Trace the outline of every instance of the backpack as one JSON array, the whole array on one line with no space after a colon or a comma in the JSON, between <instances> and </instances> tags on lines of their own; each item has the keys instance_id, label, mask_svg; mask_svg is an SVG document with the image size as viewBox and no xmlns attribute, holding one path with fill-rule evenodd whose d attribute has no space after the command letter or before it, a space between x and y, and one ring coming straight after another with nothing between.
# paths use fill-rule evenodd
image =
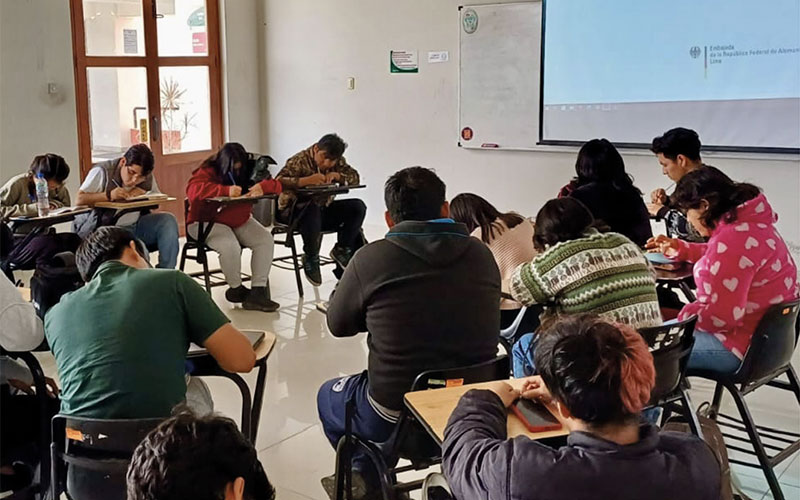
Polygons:
<instances>
[{"instance_id":1,"label":"backpack","mask_svg":"<svg viewBox=\"0 0 800 500\"><path fill-rule=\"evenodd\" d=\"M31 298L38 316L43 320L48 310L59 302L61 297L67 293L79 289L84 283L74 262L74 254L66 252L56 255L48 265L37 267L30 282Z\"/></svg>"},{"instance_id":2,"label":"backpack","mask_svg":"<svg viewBox=\"0 0 800 500\"><path fill-rule=\"evenodd\" d=\"M707 416L708 406L707 402L697 410L697 417L704 440L716 458L720 466L721 477L720 492L720 500L753 500L733 486L731 468L729 463L727 450L722 433L716 420L712 419ZM663 426L662 430L687 433L692 433L688 423L671 419Z\"/></svg>"}]
</instances>

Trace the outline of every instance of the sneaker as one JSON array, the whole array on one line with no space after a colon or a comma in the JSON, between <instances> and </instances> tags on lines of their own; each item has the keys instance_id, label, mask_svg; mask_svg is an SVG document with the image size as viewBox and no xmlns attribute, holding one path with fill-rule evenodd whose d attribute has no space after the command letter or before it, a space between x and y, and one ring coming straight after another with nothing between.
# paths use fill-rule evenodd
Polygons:
<instances>
[{"instance_id":1,"label":"sneaker","mask_svg":"<svg viewBox=\"0 0 800 500\"><path fill-rule=\"evenodd\" d=\"M346 268L353 254L352 250L347 247L341 246L338 244L336 244L331 251L329 255L341 268Z\"/></svg>"},{"instance_id":2,"label":"sneaker","mask_svg":"<svg viewBox=\"0 0 800 500\"><path fill-rule=\"evenodd\" d=\"M268 287L253 287L252 289L243 303L243 309L250 310L256 310L266 312L275 312L280 306L278 303L271 300L269 289Z\"/></svg>"},{"instance_id":3,"label":"sneaker","mask_svg":"<svg viewBox=\"0 0 800 500\"><path fill-rule=\"evenodd\" d=\"M318 255L312 256L304 255L302 259L302 263L305 275L308 281L315 287L321 286L322 280L320 266L320 260Z\"/></svg>"},{"instance_id":4,"label":"sneaker","mask_svg":"<svg viewBox=\"0 0 800 500\"><path fill-rule=\"evenodd\" d=\"M238 286L240 287L232 288L228 288L225 293L225 297L229 302L236 303L241 303L245 301L251 291L243 285Z\"/></svg>"},{"instance_id":5,"label":"sneaker","mask_svg":"<svg viewBox=\"0 0 800 500\"><path fill-rule=\"evenodd\" d=\"M377 500L382 498L381 491L369 487L361 474L357 471L353 470L352 475L351 491L353 500ZM323 488L331 500L336 499L336 483L335 474L321 479L321 483Z\"/></svg>"}]
</instances>

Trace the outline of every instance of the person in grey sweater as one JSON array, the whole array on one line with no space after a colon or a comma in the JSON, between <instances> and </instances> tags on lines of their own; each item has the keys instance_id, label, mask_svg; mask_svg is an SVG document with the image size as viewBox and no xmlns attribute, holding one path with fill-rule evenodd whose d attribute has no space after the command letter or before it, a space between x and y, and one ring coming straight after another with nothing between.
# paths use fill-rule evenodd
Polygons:
<instances>
[{"instance_id":1,"label":"person in grey sweater","mask_svg":"<svg viewBox=\"0 0 800 500\"><path fill-rule=\"evenodd\" d=\"M613 499L618 500L719 500L722 473L713 453L701 439L689 434L662 432L655 426L640 422L640 412L648 402L655 379L652 357L640 335L629 327L610 323L594 315L567 316L545 330L536 352L536 363L541 375L527 379L520 393L505 382L496 382L492 390L471 390L461 398L445 429L443 447L443 471L456 498L462 499L575 500ZM506 422L507 408L519 397L548 401L570 432L566 446L554 448L522 436L507 440Z\"/></svg>"}]
</instances>

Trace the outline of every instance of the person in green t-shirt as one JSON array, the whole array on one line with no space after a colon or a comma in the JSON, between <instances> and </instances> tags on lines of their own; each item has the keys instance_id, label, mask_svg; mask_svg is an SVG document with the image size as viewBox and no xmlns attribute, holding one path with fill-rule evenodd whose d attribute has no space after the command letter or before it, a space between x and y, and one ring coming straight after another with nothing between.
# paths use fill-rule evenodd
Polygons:
<instances>
[{"instance_id":1,"label":"person in green t-shirt","mask_svg":"<svg viewBox=\"0 0 800 500\"><path fill-rule=\"evenodd\" d=\"M76 257L78 268L87 285L64 296L45 316L45 334L55 358L62 385L62 413L93 418L149 418L169 416L174 407L186 400L185 360L190 341L204 346L224 370L231 372L248 372L254 367L255 355L249 339L233 326L204 290L188 276L177 270L150 269L140 242L126 229L114 226L96 229L79 247Z\"/></svg>"}]
</instances>

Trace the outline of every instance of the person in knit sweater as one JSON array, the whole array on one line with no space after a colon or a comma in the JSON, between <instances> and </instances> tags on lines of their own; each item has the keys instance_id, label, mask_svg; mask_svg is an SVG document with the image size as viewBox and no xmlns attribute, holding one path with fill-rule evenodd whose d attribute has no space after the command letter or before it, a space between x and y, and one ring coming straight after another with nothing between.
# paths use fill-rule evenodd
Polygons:
<instances>
[{"instance_id":1,"label":"person in knit sweater","mask_svg":"<svg viewBox=\"0 0 800 500\"><path fill-rule=\"evenodd\" d=\"M237 204L228 206L217 214L217 206L203 202L207 199L222 196L260 196L266 193L282 193L282 185L280 181L269 179L250 185L249 176L246 168L247 154L243 146L237 143L226 143L217 154L207 159L192 174L187 186L187 197L190 203L187 219L188 231L195 239L198 235L199 221L215 221L205 243L219 253L220 266L229 286L225 295L227 300L234 303L243 303L243 308L271 312L279 309L279 304L271 300L268 284L268 278L273 256L274 242L270 231L252 217L250 204ZM251 249L252 290L248 290L241 282L241 252L243 246Z\"/></svg>"},{"instance_id":2,"label":"person in knit sweater","mask_svg":"<svg viewBox=\"0 0 800 500\"><path fill-rule=\"evenodd\" d=\"M464 223L472 236L482 241L492 253L499 268L502 281L502 293L510 294L509 285L512 274L519 265L532 260L536 253L533 243L534 225L532 221L514 212L502 213L484 198L472 193L462 193L453 198L450 204L451 216L457 222ZM504 297L500 302L501 318L501 329L505 329L513 323L523 306L519 302ZM538 315L542 312L542 307L533 307L527 311L517 330L522 333L535 331L539 323Z\"/></svg>"},{"instance_id":3,"label":"person in knit sweater","mask_svg":"<svg viewBox=\"0 0 800 500\"><path fill-rule=\"evenodd\" d=\"M609 321L629 325L635 329L661 325L662 321L652 269L644 255L636 244L621 234L612 232L602 233L597 230L591 213L579 200L569 197L549 200L537 214L533 245L540 253L530 261L519 266L511 277L511 295L523 305L544 304L549 308L543 319L543 324L555 316L585 313L594 313ZM535 373L533 358L536 341L535 334L526 334L513 347L514 376L519 377Z\"/></svg>"},{"instance_id":4,"label":"person in knit sweater","mask_svg":"<svg viewBox=\"0 0 800 500\"><path fill-rule=\"evenodd\" d=\"M697 288L697 300L683 307L678 319L697 316L694 346L688 364L689 368L729 373L737 370L748 348L757 325L770 306L798 298L797 267L783 239L774 226L777 216L759 188L750 184L736 183L716 168L707 166L687 174L680 180L672 197L673 202L684 210L689 221L702 236L709 237L708 243L692 243L659 235L649 245L669 255L694 263L693 273Z\"/></svg>"}]
</instances>

